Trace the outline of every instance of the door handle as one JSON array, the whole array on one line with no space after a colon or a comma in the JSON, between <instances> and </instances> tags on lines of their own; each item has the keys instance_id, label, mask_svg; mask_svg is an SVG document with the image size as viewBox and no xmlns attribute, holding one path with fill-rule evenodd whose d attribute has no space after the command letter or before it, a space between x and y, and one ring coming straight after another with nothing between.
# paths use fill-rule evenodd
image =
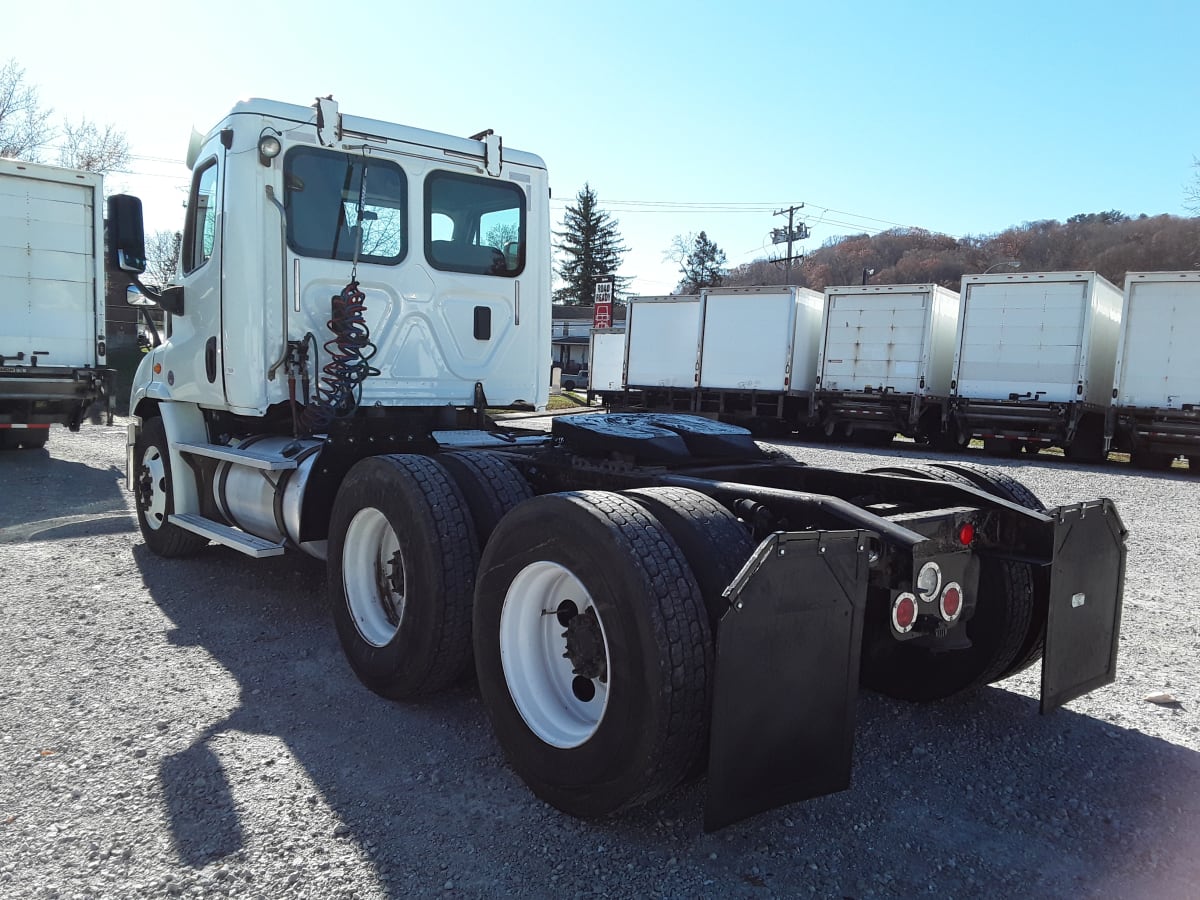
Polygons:
<instances>
[{"instance_id":1,"label":"door handle","mask_svg":"<svg viewBox=\"0 0 1200 900\"><path fill-rule=\"evenodd\" d=\"M216 379L216 360L217 340L216 336L212 336L207 341L205 347L205 365L207 378L210 383L214 383Z\"/></svg>"}]
</instances>

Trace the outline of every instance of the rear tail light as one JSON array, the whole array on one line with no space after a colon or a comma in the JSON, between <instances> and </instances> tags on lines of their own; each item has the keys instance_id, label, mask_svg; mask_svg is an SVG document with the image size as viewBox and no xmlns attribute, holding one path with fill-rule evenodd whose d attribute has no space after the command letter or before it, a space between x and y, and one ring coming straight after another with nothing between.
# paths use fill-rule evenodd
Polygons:
<instances>
[{"instance_id":1,"label":"rear tail light","mask_svg":"<svg viewBox=\"0 0 1200 900\"><path fill-rule=\"evenodd\" d=\"M951 582L946 586L941 595L939 610L943 619L948 622L956 621L962 610L962 594L960 586L956 582Z\"/></svg>"},{"instance_id":2,"label":"rear tail light","mask_svg":"<svg viewBox=\"0 0 1200 900\"><path fill-rule=\"evenodd\" d=\"M964 522L960 527L958 531L958 538L960 543L965 546L970 545L974 538L975 534L975 529L973 524L969 522Z\"/></svg>"},{"instance_id":3,"label":"rear tail light","mask_svg":"<svg viewBox=\"0 0 1200 900\"><path fill-rule=\"evenodd\" d=\"M917 604L915 596L911 593L905 592L897 596L893 602L891 615L893 628L900 633L906 633L911 630L915 622L917 614Z\"/></svg>"}]
</instances>

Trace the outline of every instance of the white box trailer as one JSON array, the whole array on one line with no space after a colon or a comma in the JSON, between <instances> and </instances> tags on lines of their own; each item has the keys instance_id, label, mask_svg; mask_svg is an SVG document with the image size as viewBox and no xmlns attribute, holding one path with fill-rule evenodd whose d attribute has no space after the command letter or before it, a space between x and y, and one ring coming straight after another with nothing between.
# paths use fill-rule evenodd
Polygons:
<instances>
[{"instance_id":1,"label":"white box trailer","mask_svg":"<svg viewBox=\"0 0 1200 900\"><path fill-rule=\"evenodd\" d=\"M700 294L662 296L634 296L629 299L626 321L625 388L640 391L643 404L656 408L691 409L696 386L701 317Z\"/></svg>"},{"instance_id":2,"label":"white box trailer","mask_svg":"<svg viewBox=\"0 0 1200 900\"><path fill-rule=\"evenodd\" d=\"M823 295L799 286L750 286L706 289L702 294L698 410L729 418L761 418L800 421L806 419L815 370L816 350Z\"/></svg>"},{"instance_id":3,"label":"white box trailer","mask_svg":"<svg viewBox=\"0 0 1200 900\"><path fill-rule=\"evenodd\" d=\"M1049 444L1064 447L1070 457L1089 462L1104 457L1104 418L1110 403L1122 302L1122 291L1095 272L1055 272L964 276L962 289L952 387L952 412L961 439L982 438L989 449L1002 453Z\"/></svg>"},{"instance_id":4,"label":"white box trailer","mask_svg":"<svg viewBox=\"0 0 1200 900\"><path fill-rule=\"evenodd\" d=\"M593 328L590 333L589 372L589 391L601 397L606 403L622 394L624 390L624 373L626 338L626 333L623 327L615 328Z\"/></svg>"},{"instance_id":5,"label":"white box trailer","mask_svg":"<svg viewBox=\"0 0 1200 900\"><path fill-rule=\"evenodd\" d=\"M1154 468L1167 468L1178 455L1187 456L1193 472L1200 467L1200 365L1196 364L1200 340L1200 271L1180 272L1132 272L1127 274L1112 393L1113 402L1107 432L1111 448L1131 453L1133 463Z\"/></svg>"},{"instance_id":6,"label":"white box trailer","mask_svg":"<svg viewBox=\"0 0 1200 900\"><path fill-rule=\"evenodd\" d=\"M912 437L935 438L941 431L950 390L959 307L959 294L935 284L842 286L826 287L815 387L823 426L830 435L839 431L860 437L872 435L888 441L897 431Z\"/></svg>"},{"instance_id":7,"label":"white box trailer","mask_svg":"<svg viewBox=\"0 0 1200 900\"><path fill-rule=\"evenodd\" d=\"M77 431L87 408L104 397L111 425L114 372L106 367L102 176L77 170L0 158L0 446L44 446L51 424L62 423Z\"/></svg>"}]
</instances>

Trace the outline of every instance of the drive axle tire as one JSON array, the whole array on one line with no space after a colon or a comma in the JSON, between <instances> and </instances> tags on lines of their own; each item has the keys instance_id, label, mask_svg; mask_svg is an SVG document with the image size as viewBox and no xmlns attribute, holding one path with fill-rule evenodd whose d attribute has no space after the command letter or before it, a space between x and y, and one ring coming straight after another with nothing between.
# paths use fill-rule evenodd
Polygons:
<instances>
[{"instance_id":1,"label":"drive axle tire","mask_svg":"<svg viewBox=\"0 0 1200 900\"><path fill-rule=\"evenodd\" d=\"M652 487L627 491L624 495L632 499L659 520L682 550L699 586L713 634L720 619L729 608L723 593L753 552L756 547L747 529L734 514L706 495L694 490L672 487Z\"/></svg>"},{"instance_id":2,"label":"drive axle tire","mask_svg":"<svg viewBox=\"0 0 1200 900\"><path fill-rule=\"evenodd\" d=\"M472 518L481 548L485 546L496 526L506 513L534 495L522 472L512 463L496 454L479 451L461 451L440 454L435 458L451 475L463 494Z\"/></svg>"},{"instance_id":3,"label":"drive axle tire","mask_svg":"<svg viewBox=\"0 0 1200 900\"><path fill-rule=\"evenodd\" d=\"M138 430L134 448L134 488L136 512L140 530L146 545L156 555L166 558L178 558L194 555L208 544L208 540L169 522L168 518L174 511L174 493L172 472L165 427L161 418L156 416L145 419Z\"/></svg>"},{"instance_id":4,"label":"drive axle tire","mask_svg":"<svg viewBox=\"0 0 1200 900\"><path fill-rule=\"evenodd\" d=\"M469 666L472 594L479 555L477 538L464 497L447 472L428 456L390 455L364 459L351 468L338 492L331 515L327 561L329 598L338 635L349 663L363 684L382 696L399 699L435 692L453 684Z\"/></svg>"},{"instance_id":5,"label":"drive axle tire","mask_svg":"<svg viewBox=\"0 0 1200 900\"><path fill-rule=\"evenodd\" d=\"M568 814L591 819L648 801L677 784L696 764L705 748L713 652L712 639L699 588L682 552L663 525L628 497L608 492L586 491L538 496L522 504L502 520L483 554L475 602L475 658L481 693L495 732L512 766L540 798Z\"/></svg>"},{"instance_id":6,"label":"drive axle tire","mask_svg":"<svg viewBox=\"0 0 1200 900\"><path fill-rule=\"evenodd\" d=\"M863 643L862 685L885 695L916 702L941 700L1002 679L1039 659L1044 642L1044 612L1039 614L1032 568L1028 564L981 557L974 614L960 625L971 643L971 648L943 651L893 639L883 616L869 614ZM874 472L971 485L1032 509L1043 508L1032 492L1008 476L990 469L959 463L938 463L926 466L890 467Z\"/></svg>"}]
</instances>

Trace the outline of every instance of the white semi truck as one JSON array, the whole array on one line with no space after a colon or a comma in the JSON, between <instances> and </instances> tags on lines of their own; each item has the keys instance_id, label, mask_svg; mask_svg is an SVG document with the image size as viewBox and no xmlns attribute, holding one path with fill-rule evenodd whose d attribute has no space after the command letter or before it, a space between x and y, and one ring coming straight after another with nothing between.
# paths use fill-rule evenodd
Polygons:
<instances>
[{"instance_id":1,"label":"white semi truck","mask_svg":"<svg viewBox=\"0 0 1200 900\"><path fill-rule=\"evenodd\" d=\"M132 392L127 466L143 541L161 557L195 554L212 540L257 558L296 549L326 560L331 613L349 664L364 684L385 697L412 697L447 687L474 666L488 715L510 763L537 795L569 814L592 818L652 800L687 777L709 773L705 826L714 829L770 808L848 786L859 684L920 703L960 694L1042 660L1043 712L1114 679L1126 534L1110 500L1091 500L1047 510L1006 476L954 464L851 474L767 456L743 429L688 415L590 414L556 418L551 434L497 428L485 408L546 400L544 360L550 341L550 209L546 166L486 131L465 139L347 115L326 98L311 108L258 100L239 103L195 148L179 281L155 299L169 314L169 336L142 361ZM139 202L121 195L110 200L110 245L114 262L135 275L144 263Z\"/></svg>"},{"instance_id":2,"label":"white semi truck","mask_svg":"<svg viewBox=\"0 0 1200 900\"><path fill-rule=\"evenodd\" d=\"M112 424L115 373L106 366L103 195L101 176L88 172L0 158L0 449L44 447L52 424L63 424L77 431L89 407L98 401Z\"/></svg>"}]
</instances>

